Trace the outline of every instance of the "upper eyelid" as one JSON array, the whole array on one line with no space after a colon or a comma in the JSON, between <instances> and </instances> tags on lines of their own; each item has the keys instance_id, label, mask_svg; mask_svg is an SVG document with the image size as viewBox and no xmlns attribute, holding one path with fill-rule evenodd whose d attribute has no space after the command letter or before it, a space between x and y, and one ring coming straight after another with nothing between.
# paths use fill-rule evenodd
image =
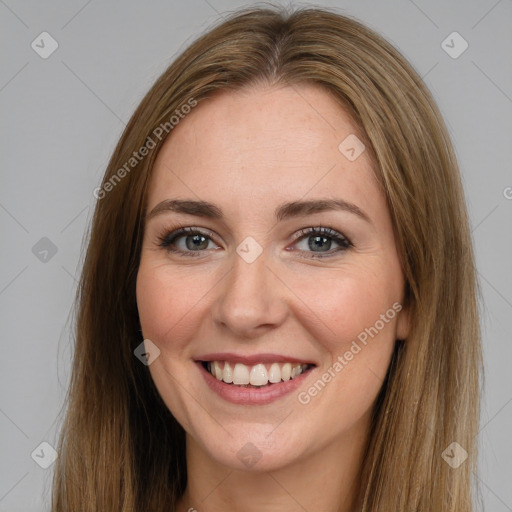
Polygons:
<instances>
[{"instance_id":1,"label":"upper eyelid","mask_svg":"<svg viewBox=\"0 0 512 512\"><path fill-rule=\"evenodd\" d=\"M207 228L202 228L190 226L178 226L173 229L164 229L160 235L157 235L157 240L159 245L163 245L164 240L172 235L173 242L180 237L184 237L193 235L198 233L209 238L217 245L219 245L216 241L217 236L215 232L212 231Z\"/></svg>"},{"instance_id":2,"label":"upper eyelid","mask_svg":"<svg viewBox=\"0 0 512 512\"><path fill-rule=\"evenodd\" d=\"M353 245L352 241L343 233L335 229L328 226L323 226L318 225L314 226L310 226L297 230L293 235L293 243L309 236L313 236L319 232L331 238L336 239L345 240L349 246ZM173 235L173 241L181 237L199 233L208 237L217 245L219 245L216 241L217 236L215 232L207 228L191 226L184 226L180 225L172 229L164 230L162 235L158 236L158 240L161 242L168 236ZM323 230L327 230L327 232L322 232ZM200 253L205 251L196 251Z\"/></svg>"},{"instance_id":3,"label":"upper eyelid","mask_svg":"<svg viewBox=\"0 0 512 512\"><path fill-rule=\"evenodd\" d=\"M322 226L318 225L316 226L312 226L305 228L300 229L294 233L294 239L298 239L308 235L311 235L317 233L325 234L325 235L333 237L337 237L345 239L348 241L349 239L345 234L333 228L326 226Z\"/></svg>"}]
</instances>

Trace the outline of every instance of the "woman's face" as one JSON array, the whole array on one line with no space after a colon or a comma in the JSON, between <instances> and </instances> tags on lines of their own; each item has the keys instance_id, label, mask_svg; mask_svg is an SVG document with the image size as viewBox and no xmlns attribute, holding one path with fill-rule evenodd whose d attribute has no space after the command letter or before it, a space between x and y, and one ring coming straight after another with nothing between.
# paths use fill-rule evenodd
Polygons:
<instances>
[{"instance_id":1,"label":"woman's face","mask_svg":"<svg viewBox=\"0 0 512 512\"><path fill-rule=\"evenodd\" d=\"M148 193L148 213L137 283L137 302L147 350L158 347L160 354L149 366L151 376L166 405L188 433L188 440L205 459L233 468L267 472L366 437L371 410L385 376L396 339L406 338L408 325L405 309L400 312L405 282L395 246L390 213L370 165L369 156L356 137L357 129L331 95L314 85L292 87L256 87L235 92L223 92L197 106L173 130L156 159Z\"/></svg>"}]
</instances>

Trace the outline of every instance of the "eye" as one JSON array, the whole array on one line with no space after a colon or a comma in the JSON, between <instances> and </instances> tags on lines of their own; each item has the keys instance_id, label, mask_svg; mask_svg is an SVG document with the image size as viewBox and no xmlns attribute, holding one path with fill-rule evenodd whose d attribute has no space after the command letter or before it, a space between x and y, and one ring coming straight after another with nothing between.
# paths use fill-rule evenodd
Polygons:
<instances>
[{"instance_id":1,"label":"eye","mask_svg":"<svg viewBox=\"0 0 512 512\"><path fill-rule=\"evenodd\" d=\"M301 253L306 253L308 258L325 258L346 250L353 246L349 239L342 234L328 227L311 227L300 230L295 236L295 241L293 245L298 247L298 249ZM171 252L186 256L199 256L209 249L217 249L220 247L212 241L212 236L209 232L201 230L197 228L185 227L181 227L178 229L170 232L168 231L158 237L158 242L159 246ZM288 249L293 251L297 249Z\"/></svg>"},{"instance_id":2,"label":"eye","mask_svg":"<svg viewBox=\"0 0 512 512\"><path fill-rule=\"evenodd\" d=\"M159 245L167 250L171 252L182 254L188 256L200 256L202 252L207 249L211 249L210 242L213 244L210 234L202 231L196 228L183 227L174 231L166 233L158 238Z\"/></svg>"},{"instance_id":3,"label":"eye","mask_svg":"<svg viewBox=\"0 0 512 512\"><path fill-rule=\"evenodd\" d=\"M328 227L312 227L298 231L295 244L301 252L308 253L306 257L315 258L323 258L332 256L335 254L353 247L353 245L347 237L340 233ZM333 248L333 244L338 247Z\"/></svg>"}]
</instances>

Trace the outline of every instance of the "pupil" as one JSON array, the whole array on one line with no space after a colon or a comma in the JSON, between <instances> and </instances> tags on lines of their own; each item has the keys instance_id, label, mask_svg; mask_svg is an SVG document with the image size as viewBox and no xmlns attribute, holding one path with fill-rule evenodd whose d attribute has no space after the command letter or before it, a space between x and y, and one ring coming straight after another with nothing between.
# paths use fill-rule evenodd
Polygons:
<instances>
[{"instance_id":1,"label":"pupil","mask_svg":"<svg viewBox=\"0 0 512 512\"><path fill-rule=\"evenodd\" d=\"M201 248L206 248L207 244L206 238L202 235L198 234L199 235L195 235L187 237L187 242L186 244L188 249L192 249L192 250L196 249ZM201 244L204 244L204 241L206 241L206 245L205 247L201 247ZM189 241L192 237L192 241L193 240L191 244L189 244Z\"/></svg>"},{"instance_id":2,"label":"pupil","mask_svg":"<svg viewBox=\"0 0 512 512\"><path fill-rule=\"evenodd\" d=\"M327 250L330 248L330 244L331 240L329 238L321 236L313 236L315 237L310 237L314 240L312 245L311 241L309 244L310 249L318 248L322 249L322 243L324 243L329 242L327 248L323 248Z\"/></svg>"}]
</instances>

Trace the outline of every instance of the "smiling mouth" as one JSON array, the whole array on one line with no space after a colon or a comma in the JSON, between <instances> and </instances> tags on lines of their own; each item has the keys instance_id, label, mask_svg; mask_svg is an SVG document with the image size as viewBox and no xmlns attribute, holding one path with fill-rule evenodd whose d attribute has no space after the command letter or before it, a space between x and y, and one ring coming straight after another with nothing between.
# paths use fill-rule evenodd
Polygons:
<instances>
[{"instance_id":1,"label":"smiling mouth","mask_svg":"<svg viewBox=\"0 0 512 512\"><path fill-rule=\"evenodd\" d=\"M307 372L315 366L311 364L300 364L287 362L266 364L260 363L251 366L240 363L231 363L228 361L201 361L202 366L213 376L218 380L234 386L246 388L263 388L284 382L292 380Z\"/></svg>"}]
</instances>

